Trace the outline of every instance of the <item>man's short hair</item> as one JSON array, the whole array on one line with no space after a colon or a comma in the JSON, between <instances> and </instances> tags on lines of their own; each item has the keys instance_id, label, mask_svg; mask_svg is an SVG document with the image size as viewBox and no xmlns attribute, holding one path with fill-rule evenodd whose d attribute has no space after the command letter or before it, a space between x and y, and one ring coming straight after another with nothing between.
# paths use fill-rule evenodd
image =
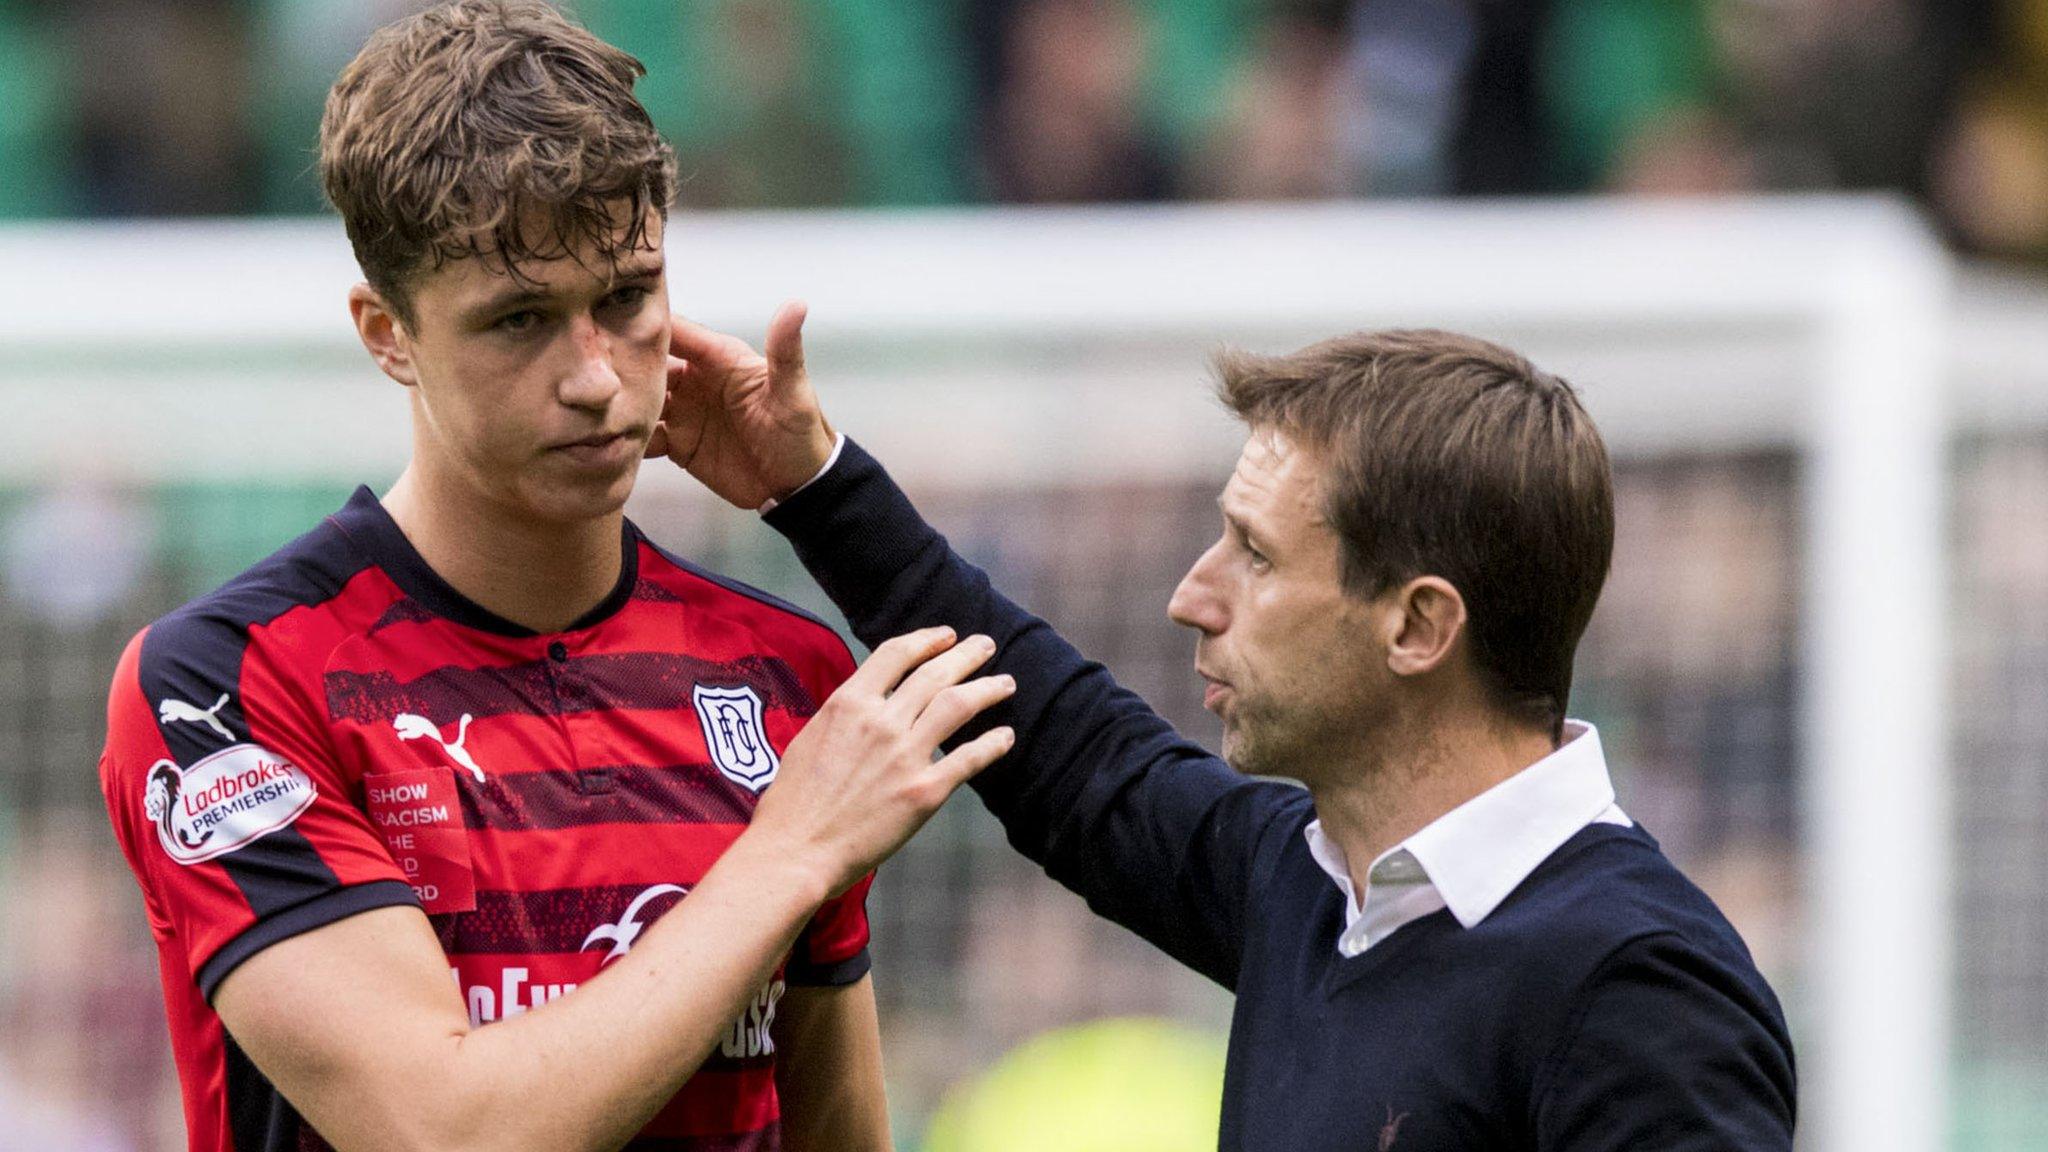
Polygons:
<instances>
[{"instance_id":1,"label":"man's short hair","mask_svg":"<svg viewBox=\"0 0 2048 1152\"><path fill-rule=\"evenodd\" d=\"M634 57L601 41L540 0L453 0L378 30L342 74L327 98L321 129L319 166L325 194L341 215L365 279L409 321L408 283L415 274L467 256L494 260L517 278L525 260L560 258L590 244L605 261L647 244L649 221L671 204L676 160L632 90L645 68Z\"/></svg>"},{"instance_id":2,"label":"man's short hair","mask_svg":"<svg viewBox=\"0 0 2048 1152\"><path fill-rule=\"evenodd\" d=\"M1226 351L1218 356L1221 398L1249 426L1279 430L1321 458L1326 516L1341 540L1344 584L1353 593L1369 598L1418 575L1448 579L1465 600L1473 662L1500 705L1560 732L1569 693L1574 652L1593 610L1610 563L1614 526L1611 482L1606 447L1571 386L1505 348L1468 336L1433 330L1392 330L1345 335L1280 357Z\"/></svg>"}]
</instances>

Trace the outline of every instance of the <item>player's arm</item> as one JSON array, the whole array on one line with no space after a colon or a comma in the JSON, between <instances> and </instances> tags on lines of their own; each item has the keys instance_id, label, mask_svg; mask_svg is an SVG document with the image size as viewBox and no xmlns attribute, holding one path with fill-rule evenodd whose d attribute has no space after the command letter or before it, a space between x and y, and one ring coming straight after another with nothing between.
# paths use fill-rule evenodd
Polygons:
<instances>
[{"instance_id":1,"label":"player's arm","mask_svg":"<svg viewBox=\"0 0 2048 1152\"><path fill-rule=\"evenodd\" d=\"M1633 940L1608 959L1582 992L1571 1031L1539 1072L1532 1112L1537 1148L1545 1152L1791 1152L1797 1097L1791 1049L1767 987L1741 977L1741 965L1713 960L1674 933Z\"/></svg>"},{"instance_id":2,"label":"player's arm","mask_svg":"<svg viewBox=\"0 0 2048 1152\"><path fill-rule=\"evenodd\" d=\"M870 936L866 906L870 880L864 880L822 908L799 938L784 969L787 986L774 1020L776 1086L781 1105L783 1147L791 1152L886 1152L890 1144L878 1022L867 944ZM844 676L851 653L835 652L825 675Z\"/></svg>"},{"instance_id":3,"label":"player's arm","mask_svg":"<svg viewBox=\"0 0 2048 1152\"><path fill-rule=\"evenodd\" d=\"M217 987L214 1002L225 1026L266 1077L339 1152L616 1150L644 1125L695 1070L824 900L849 886L902 843L961 782L1006 750L1009 734L997 729L934 761L936 746L1010 689L1000 677L961 683L990 653L981 637L953 646L950 632L931 630L882 644L793 740L749 827L683 901L648 929L629 953L572 994L488 1027L472 1028L435 936L417 908L387 908L343 919L273 944L242 963Z\"/></svg>"},{"instance_id":4,"label":"player's arm","mask_svg":"<svg viewBox=\"0 0 2048 1152\"><path fill-rule=\"evenodd\" d=\"M844 986L790 986L781 1002L775 1022L776 1080L782 1115L782 1144L786 1152L889 1152L891 1147L877 1010L871 977Z\"/></svg>"},{"instance_id":5,"label":"player's arm","mask_svg":"<svg viewBox=\"0 0 2048 1152\"><path fill-rule=\"evenodd\" d=\"M1298 792L1282 785L1248 783L1164 721L1044 623L1001 595L925 521L874 459L849 442L830 469L819 475L836 442L803 370L800 308L790 307L771 323L765 358L739 341L678 320L664 428L656 446L725 498L744 507L779 498L767 521L790 538L800 559L864 641L905 626L943 623L992 635L1001 645L993 667L1016 676L1020 689L999 711L1019 738L1002 771L985 775L975 786L1018 848L1108 916L1226 985L1234 983L1253 858Z\"/></svg>"},{"instance_id":6,"label":"player's arm","mask_svg":"<svg viewBox=\"0 0 2048 1152\"><path fill-rule=\"evenodd\" d=\"M270 946L230 973L217 990L214 1004L231 1036L306 1119L340 1152L427 1149L617 1149L650 1119L704 1059L748 996L763 982L827 887L817 869L770 850L751 834L741 838L679 906L651 926L626 956L571 995L487 1027L473 1030L436 938L419 909L390 907L347 918Z\"/></svg>"}]
</instances>

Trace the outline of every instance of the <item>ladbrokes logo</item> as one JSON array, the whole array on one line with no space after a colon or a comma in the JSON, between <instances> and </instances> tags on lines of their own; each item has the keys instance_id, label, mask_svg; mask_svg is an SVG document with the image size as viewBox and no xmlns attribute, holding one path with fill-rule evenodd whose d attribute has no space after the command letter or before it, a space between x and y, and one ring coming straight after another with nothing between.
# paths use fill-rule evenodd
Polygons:
<instances>
[{"instance_id":1,"label":"ladbrokes logo","mask_svg":"<svg viewBox=\"0 0 2048 1152\"><path fill-rule=\"evenodd\" d=\"M156 826L163 849L180 864L191 865L214 859L294 822L316 798L314 784L302 770L276 754L253 744L239 744L207 757L182 770L172 760L159 760L150 770L145 787L144 812Z\"/></svg>"}]
</instances>

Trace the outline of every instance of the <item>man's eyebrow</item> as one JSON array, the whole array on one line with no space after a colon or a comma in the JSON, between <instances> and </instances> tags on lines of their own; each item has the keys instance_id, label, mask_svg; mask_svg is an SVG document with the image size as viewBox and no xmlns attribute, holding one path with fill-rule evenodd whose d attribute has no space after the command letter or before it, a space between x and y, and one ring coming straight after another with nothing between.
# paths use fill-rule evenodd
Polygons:
<instances>
[{"instance_id":1,"label":"man's eyebrow","mask_svg":"<svg viewBox=\"0 0 2048 1152\"><path fill-rule=\"evenodd\" d=\"M464 317L471 320L481 320L500 312L553 299L558 293L532 287L517 287L492 296L464 310ZM664 271L666 265L660 257L615 268L606 286L607 291L620 284L653 278Z\"/></svg>"},{"instance_id":2,"label":"man's eyebrow","mask_svg":"<svg viewBox=\"0 0 2048 1152\"><path fill-rule=\"evenodd\" d=\"M611 279L611 283L645 279L661 274L665 268L665 261L662 257L656 256L642 260L615 266Z\"/></svg>"},{"instance_id":3,"label":"man's eyebrow","mask_svg":"<svg viewBox=\"0 0 2048 1152\"><path fill-rule=\"evenodd\" d=\"M480 319L502 311L529 304L544 301L550 297L547 293L530 288L520 288L493 295L465 309L463 315L468 318Z\"/></svg>"},{"instance_id":4,"label":"man's eyebrow","mask_svg":"<svg viewBox=\"0 0 2048 1152\"><path fill-rule=\"evenodd\" d=\"M1216 499L1216 504L1227 525L1241 536L1250 539L1252 535L1251 526L1238 514L1231 509L1223 495L1219 495Z\"/></svg>"}]
</instances>

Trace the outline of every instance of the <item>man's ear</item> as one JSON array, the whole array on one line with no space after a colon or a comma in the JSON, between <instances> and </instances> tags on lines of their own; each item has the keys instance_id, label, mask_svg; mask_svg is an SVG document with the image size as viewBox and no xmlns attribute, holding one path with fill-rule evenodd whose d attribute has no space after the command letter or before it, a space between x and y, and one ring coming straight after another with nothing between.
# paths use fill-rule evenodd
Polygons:
<instances>
[{"instance_id":1,"label":"man's ear","mask_svg":"<svg viewBox=\"0 0 2048 1152\"><path fill-rule=\"evenodd\" d=\"M348 303L360 340L382 371L400 384L410 387L417 385L418 377L413 358L411 336L396 311L387 300L367 283L358 283L349 290Z\"/></svg>"},{"instance_id":2,"label":"man's ear","mask_svg":"<svg viewBox=\"0 0 2048 1152\"><path fill-rule=\"evenodd\" d=\"M1450 582L1438 576L1420 576L1384 594L1385 609L1381 617L1389 670L1400 676L1424 675L1444 665L1456 648L1468 619L1462 596Z\"/></svg>"}]
</instances>

